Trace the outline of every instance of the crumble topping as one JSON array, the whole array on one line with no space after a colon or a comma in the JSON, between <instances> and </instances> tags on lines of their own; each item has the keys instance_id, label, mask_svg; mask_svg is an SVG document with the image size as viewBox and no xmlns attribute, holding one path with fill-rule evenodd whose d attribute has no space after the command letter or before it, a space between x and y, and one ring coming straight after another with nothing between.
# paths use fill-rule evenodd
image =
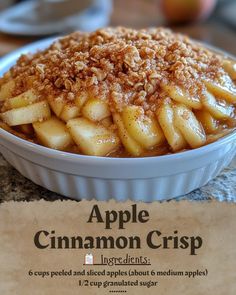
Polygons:
<instances>
[{"instance_id":1,"label":"crumble topping","mask_svg":"<svg viewBox=\"0 0 236 295\"><path fill-rule=\"evenodd\" d=\"M173 83L180 86L189 91L192 95L196 95L203 87L201 78L219 79L222 74L221 58L185 36L174 33L167 29L162 28L141 30L133 30L120 27L102 29L92 33L85 33L77 32L57 41L47 49L32 55L22 55L15 66L11 70L11 76L16 80L15 96L29 89L29 84L43 96L49 95L55 99L59 96L71 103L81 91L88 91L91 95L107 101L110 107L120 111L125 104L141 105L147 114L151 116L158 106L158 101L167 96L160 87L160 83Z\"/></svg>"}]
</instances>

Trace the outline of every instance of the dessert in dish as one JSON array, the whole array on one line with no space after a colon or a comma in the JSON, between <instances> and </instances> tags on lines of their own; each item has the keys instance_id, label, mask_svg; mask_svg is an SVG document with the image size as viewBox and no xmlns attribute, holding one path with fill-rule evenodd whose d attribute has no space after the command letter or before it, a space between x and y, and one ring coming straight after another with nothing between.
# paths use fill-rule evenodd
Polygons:
<instances>
[{"instance_id":1,"label":"dessert in dish","mask_svg":"<svg viewBox=\"0 0 236 295\"><path fill-rule=\"evenodd\" d=\"M162 28L142 30L138 31L124 28L107 28L91 33L82 33L78 32L58 40L47 49L35 54L22 55L15 65L0 79L0 127L18 136L53 149L88 155L118 157L137 157L161 155L200 147L218 139L236 128L236 66L233 60L212 51L186 37Z\"/></svg>"}]
</instances>

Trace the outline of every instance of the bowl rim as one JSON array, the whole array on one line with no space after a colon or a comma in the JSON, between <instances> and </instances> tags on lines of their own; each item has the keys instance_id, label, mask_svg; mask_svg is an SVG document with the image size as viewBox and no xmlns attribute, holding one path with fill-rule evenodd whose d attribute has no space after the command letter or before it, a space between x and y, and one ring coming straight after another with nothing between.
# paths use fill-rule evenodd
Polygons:
<instances>
[{"instance_id":1,"label":"bowl rim","mask_svg":"<svg viewBox=\"0 0 236 295\"><path fill-rule=\"evenodd\" d=\"M21 147L32 153L36 153L50 158L70 161L77 162L83 161L90 162L102 163L105 161L110 164L123 163L140 163L150 161L159 161L161 162L169 160L174 160L193 158L214 150L236 138L236 130L211 143L198 148L188 150L171 154L162 155L158 156L136 157L118 158L120 157L108 157L94 156L72 153L53 149L28 141L17 136L1 128L0 129L0 146L3 139L13 144ZM37 41L22 47L6 55L0 59L0 77L9 68L14 64L20 55L25 53L38 51L43 49L49 46L52 42L61 37L52 37ZM217 53L223 54L231 58L236 59L233 55L222 50L214 46L192 39L196 42L205 47L215 51Z\"/></svg>"}]
</instances>

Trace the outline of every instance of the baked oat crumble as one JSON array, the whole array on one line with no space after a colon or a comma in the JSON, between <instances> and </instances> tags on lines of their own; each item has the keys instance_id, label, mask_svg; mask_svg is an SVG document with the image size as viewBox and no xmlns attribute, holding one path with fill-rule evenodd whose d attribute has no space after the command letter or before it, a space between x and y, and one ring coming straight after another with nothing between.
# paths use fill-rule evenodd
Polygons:
<instances>
[{"instance_id":1,"label":"baked oat crumble","mask_svg":"<svg viewBox=\"0 0 236 295\"><path fill-rule=\"evenodd\" d=\"M209 77L215 79L221 75L221 60L217 55L192 41L188 37L173 33L169 30L162 28L142 30L138 31L121 27L101 29L91 34L78 32L57 41L47 49L34 55L23 55L11 71L12 76L17 80L17 86L13 95L19 94L27 90L27 79L32 76L34 88L38 90L42 96L50 94L55 97L62 93L65 100L73 101L78 91L89 90L91 94L102 99L107 100L116 108L120 109L122 103L140 105L148 112L155 112L158 100L161 99L160 83L174 83L188 89L191 94L202 88L201 77ZM114 93L123 94L118 100L114 98Z\"/></svg>"},{"instance_id":2,"label":"baked oat crumble","mask_svg":"<svg viewBox=\"0 0 236 295\"><path fill-rule=\"evenodd\" d=\"M48 147L93 155L140 156L164 154L198 147L218 139L236 126L236 66L233 60L209 49L181 34L176 34L165 28L154 28L138 30L120 27L100 29L92 33L77 32L57 40L48 48L34 54L22 55L17 62L0 80L0 108L1 128L12 127L14 135L18 132L29 139ZM60 140L48 131L51 125L55 129ZM20 117L25 115L27 119L23 120Z\"/></svg>"}]
</instances>

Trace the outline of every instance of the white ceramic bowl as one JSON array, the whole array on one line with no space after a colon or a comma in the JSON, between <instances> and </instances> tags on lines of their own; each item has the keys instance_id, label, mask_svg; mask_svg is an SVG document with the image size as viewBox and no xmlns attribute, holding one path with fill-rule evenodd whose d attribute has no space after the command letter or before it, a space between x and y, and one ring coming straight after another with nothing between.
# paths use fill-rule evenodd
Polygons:
<instances>
[{"instance_id":1,"label":"white ceramic bowl","mask_svg":"<svg viewBox=\"0 0 236 295\"><path fill-rule=\"evenodd\" d=\"M34 182L50 190L71 198L80 199L88 199L107 200L111 198L121 201L131 199L136 201L140 200L148 202L169 199L188 193L204 185L218 174L225 167L230 163L236 153L236 132L233 133L211 144L197 149L170 155L156 157L138 158L110 158L86 156L56 151L21 139L1 129L0 130L0 151L8 162L17 169L20 173ZM41 42L38 42L21 50L9 55L0 61L0 75L6 71L13 65L21 52L33 51L44 48L50 44L52 39Z\"/></svg>"}]
</instances>

